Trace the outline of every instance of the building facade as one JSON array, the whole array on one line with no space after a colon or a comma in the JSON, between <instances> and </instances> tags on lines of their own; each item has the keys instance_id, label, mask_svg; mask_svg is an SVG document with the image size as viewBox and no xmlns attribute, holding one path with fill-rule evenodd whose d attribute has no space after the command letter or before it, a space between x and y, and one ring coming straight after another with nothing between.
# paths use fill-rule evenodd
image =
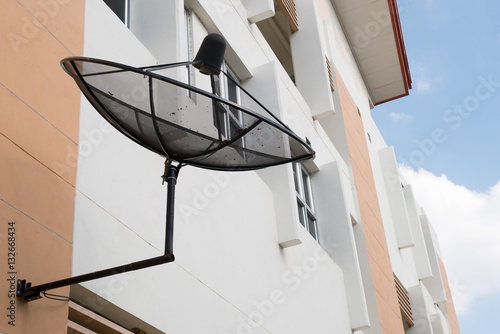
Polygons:
<instances>
[{"instance_id":1,"label":"building facade","mask_svg":"<svg viewBox=\"0 0 500 334\"><path fill-rule=\"evenodd\" d=\"M396 3L392 0L85 0L6 0L2 6L1 45L5 60L0 67L1 120L0 205L3 275L0 302L5 314L0 325L0 333L60 334L65 333L358 333L444 333L460 333L438 241L428 217L415 198L411 187L399 173L393 148L387 146L370 114L374 106L409 94L411 80ZM94 110L59 64L61 59L72 55L99 58L138 67L193 59L204 37L211 32L222 35L227 43L223 69L316 150L316 159L248 172L220 172L186 166L180 171L175 202L175 262L49 291L56 295L29 302L14 296L18 278L36 285L161 255L164 246L166 188L162 185L163 159L120 134ZM167 72L170 77L210 90L210 81L198 71L181 68ZM247 104L236 85L227 80L219 80L219 95L242 105ZM138 103L148 96L145 86L132 87L128 99Z\"/></svg>"}]
</instances>

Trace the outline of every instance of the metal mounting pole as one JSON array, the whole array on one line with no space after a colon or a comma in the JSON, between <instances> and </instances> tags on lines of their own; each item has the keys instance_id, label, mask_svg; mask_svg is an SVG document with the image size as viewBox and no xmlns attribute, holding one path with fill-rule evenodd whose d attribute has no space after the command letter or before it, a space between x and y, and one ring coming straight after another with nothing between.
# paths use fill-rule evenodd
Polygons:
<instances>
[{"instance_id":1,"label":"metal mounting pole","mask_svg":"<svg viewBox=\"0 0 500 334\"><path fill-rule=\"evenodd\" d=\"M50 290L87 281L110 276L126 272L142 269L174 261L173 248L174 203L175 195L175 188L180 165L178 167L167 163L168 170L164 176L164 179L167 183L167 194L166 225L165 250L163 255L157 257L139 261L128 264L115 267L77 276L35 286L31 286L31 282L24 280L18 279L17 284L17 296L23 298L27 301L32 301L41 298L41 293Z\"/></svg>"},{"instance_id":2,"label":"metal mounting pole","mask_svg":"<svg viewBox=\"0 0 500 334\"><path fill-rule=\"evenodd\" d=\"M174 166L168 163L168 168L165 180L167 183L167 193L166 224L165 247L164 254L171 254L173 259L173 249L174 221L174 213L175 193L175 189L179 170L181 166Z\"/></svg>"}]
</instances>

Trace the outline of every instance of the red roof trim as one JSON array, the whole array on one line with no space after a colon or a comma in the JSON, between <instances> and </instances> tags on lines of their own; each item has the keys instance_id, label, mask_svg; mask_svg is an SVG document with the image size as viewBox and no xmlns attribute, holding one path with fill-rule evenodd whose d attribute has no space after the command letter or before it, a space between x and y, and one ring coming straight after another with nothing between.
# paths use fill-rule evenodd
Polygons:
<instances>
[{"instance_id":1,"label":"red roof trim","mask_svg":"<svg viewBox=\"0 0 500 334\"><path fill-rule=\"evenodd\" d=\"M405 89L405 94L380 102L378 102L374 105L378 105L404 96L409 95L409 91L412 87L412 81L406 51L402 29L396 0L388 0L389 9L391 14L391 18L398 54L400 65L404 83Z\"/></svg>"},{"instance_id":2,"label":"red roof trim","mask_svg":"<svg viewBox=\"0 0 500 334\"><path fill-rule=\"evenodd\" d=\"M384 100L376 103L373 105L375 106L388 102L404 97L409 95L409 93L407 89L406 93L404 93L400 95Z\"/></svg>"}]
</instances>

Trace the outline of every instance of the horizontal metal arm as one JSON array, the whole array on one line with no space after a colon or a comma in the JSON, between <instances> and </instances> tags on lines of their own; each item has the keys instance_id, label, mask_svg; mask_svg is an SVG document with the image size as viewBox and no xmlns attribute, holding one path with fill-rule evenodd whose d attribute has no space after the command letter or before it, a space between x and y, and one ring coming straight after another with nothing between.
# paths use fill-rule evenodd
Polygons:
<instances>
[{"instance_id":1,"label":"horizontal metal arm","mask_svg":"<svg viewBox=\"0 0 500 334\"><path fill-rule=\"evenodd\" d=\"M66 286L80 283L92 280L127 272L146 268L174 261L174 254L165 254L165 255L153 258L115 267L73 277L35 286L32 287L30 283L26 283L26 280L18 280L17 295L24 298L25 300L30 301L41 298L40 293L46 291Z\"/></svg>"},{"instance_id":2,"label":"horizontal metal arm","mask_svg":"<svg viewBox=\"0 0 500 334\"><path fill-rule=\"evenodd\" d=\"M164 255L119 266L94 272L60 280L31 287L31 283L25 280L19 279L17 283L17 296L24 298L27 302L41 298L41 293L50 290L70 285L110 276L131 271L142 269L175 261L173 253L173 233L174 211L175 188L178 172L181 166L174 166L167 163L168 172L165 172L164 179L167 183L167 201L165 251Z\"/></svg>"}]
</instances>

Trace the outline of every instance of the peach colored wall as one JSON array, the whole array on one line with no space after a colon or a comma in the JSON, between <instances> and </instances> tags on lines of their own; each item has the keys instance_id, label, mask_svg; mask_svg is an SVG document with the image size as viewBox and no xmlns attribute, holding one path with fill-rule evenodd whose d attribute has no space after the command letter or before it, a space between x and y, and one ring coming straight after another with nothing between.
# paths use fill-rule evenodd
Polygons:
<instances>
[{"instance_id":1,"label":"peach colored wall","mask_svg":"<svg viewBox=\"0 0 500 334\"><path fill-rule=\"evenodd\" d=\"M460 331L457 317L452 297L448 279L444 264L439 255L437 256L438 260L441 274L445 289L446 296L447 300L445 305L452 334L460 334Z\"/></svg>"},{"instance_id":2,"label":"peach colored wall","mask_svg":"<svg viewBox=\"0 0 500 334\"><path fill-rule=\"evenodd\" d=\"M348 144L350 157L360 210L369 258L370 268L375 292L380 324L383 333L393 334L404 333L403 324L398 302L391 264L374 181L363 123L357 107L354 101L337 70L335 69L341 105Z\"/></svg>"},{"instance_id":3,"label":"peach colored wall","mask_svg":"<svg viewBox=\"0 0 500 334\"><path fill-rule=\"evenodd\" d=\"M76 156L78 139L80 92L69 76L62 69L59 63L62 58L73 55L82 55L83 49L84 1L56 0L2 0L2 9L0 13L0 48L2 55L0 70L0 259L1 266L0 295L0 332L12 334L62 334L66 332L68 306L66 302L60 302L43 299L27 303L22 300L9 297L10 284L7 279L11 277L26 279L35 285L71 276L72 237L76 172ZM15 265L12 269L7 265L9 240L8 225L10 221L15 222ZM15 326L9 325L7 315L10 302L15 301ZM67 295L70 288L62 288L52 292Z\"/></svg>"}]
</instances>

